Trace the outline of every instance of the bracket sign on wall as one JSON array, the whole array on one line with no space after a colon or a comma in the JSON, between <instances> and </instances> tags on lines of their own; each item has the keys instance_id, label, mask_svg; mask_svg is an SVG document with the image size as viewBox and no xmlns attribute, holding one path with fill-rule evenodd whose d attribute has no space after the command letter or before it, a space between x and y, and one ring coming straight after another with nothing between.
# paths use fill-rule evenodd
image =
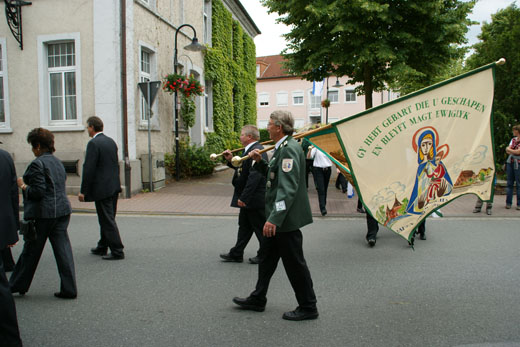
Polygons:
<instances>
[{"instance_id":1,"label":"bracket sign on wall","mask_svg":"<svg viewBox=\"0 0 520 347\"><path fill-rule=\"evenodd\" d=\"M21 49L23 50L23 45L22 22L22 6L33 4L22 0L5 0L5 8L6 18L10 29L13 35L19 44Z\"/></svg>"}]
</instances>

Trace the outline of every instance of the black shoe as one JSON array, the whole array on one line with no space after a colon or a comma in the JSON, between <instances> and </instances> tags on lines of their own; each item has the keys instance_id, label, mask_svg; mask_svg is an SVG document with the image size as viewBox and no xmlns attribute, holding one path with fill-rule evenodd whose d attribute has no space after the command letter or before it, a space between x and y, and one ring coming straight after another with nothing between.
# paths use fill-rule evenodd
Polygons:
<instances>
[{"instance_id":1,"label":"black shoe","mask_svg":"<svg viewBox=\"0 0 520 347\"><path fill-rule=\"evenodd\" d=\"M422 240L426 240L426 237L424 233L420 233L422 234L419 234L419 239Z\"/></svg>"},{"instance_id":2,"label":"black shoe","mask_svg":"<svg viewBox=\"0 0 520 347\"><path fill-rule=\"evenodd\" d=\"M63 299L74 299L78 296L75 294L70 294L59 292L55 292L54 295L55 297Z\"/></svg>"},{"instance_id":3,"label":"black shoe","mask_svg":"<svg viewBox=\"0 0 520 347\"><path fill-rule=\"evenodd\" d=\"M475 208L473 211L473 213L480 213L481 212L481 208Z\"/></svg>"},{"instance_id":4,"label":"black shoe","mask_svg":"<svg viewBox=\"0 0 520 347\"><path fill-rule=\"evenodd\" d=\"M243 262L243 258L241 257L234 257L232 256L228 253L223 253L225 254L220 254L220 258L222 258L224 262L234 262L241 263Z\"/></svg>"},{"instance_id":5,"label":"black shoe","mask_svg":"<svg viewBox=\"0 0 520 347\"><path fill-rule=\"evenodd\" d=\"M357 208L357 212L360 213L366 213L366 212L363 207L359 207L361 208Z\"/></svg>"},{"instance_id":6,"label":"black shoe","mask_svg":"<svg viewBox=\"0 0 520 347\"><path fill-rule=\"evenodd\" d=\"M260 262L260 258L259 260L258 256L256 256L248 259L250 264L259 264Z\"/></svg>"},{"instance_id":7,"label":"black shoe","mask_svg":"<svg viewBox=\"0 0 520 347\"><path fill-rule=\"evenodd\" d=\"M103 256L107 254L107 248L105 248L95 247L90 250L92 254L97 255Z\"/></svg>"},{"instance_id":8,"label":"black shoe","mask_svg":"<svg viewBox=\"0 0 520 347\"><path fill-rule=\"evenodd\" d=\"M236 297L232 299L232 301L243 309L248 310L256 311L259 312L263 312L265 309L265 302L261 302L261 301L250 297L246 298L242 298Z\"/></svg>"},{"instance_id":9,"label":"black shoe","mask_svg":"<svg viewBox=\"0 0 520 347\"><path fill-rule=\"evenodd\" d=\"M371 248L375 246L376 242L376 240L374 239L368 239L367 241L370 248L371 246Z\"/></svg>"},{"instance_id":10,"label":"black shoe","mask_svg":"<svg viewBox=\"0 0 520 347\"><path fill-rule=\"evenodd\" d=\"M326 209L322 209L321 211L321 215L324 216L328 215L327 214L327 210Z\"/></svg>"},{"instance_id":11,"label":"black shoe","mask_svg":"<svg viewBox=\"0 0 520 347\"><path fill-rule=\"evenodd\" d=\"M26 293L26 291L20 291L12 290L11 288L11 293L14 294L18 293L20 296L24 296Z\"/></svg>"},{"instance_id":12,"label":"black shoe","mask_svg":"<svg viewBox=\"0 0 520 347\"><path fill-rule=\"evenodd\" d=\"M486 214L488 215L492 215L492 208L486 208Z\"/></svg>"},{"instance_id":13,"label":"black shoe","mask_svg":"<svg viewBox=\"0 0 520 347\"><path fill-rule=\"evenodd\" d=\"M102 259L105 260L121 260L125 258L124 254L119 254L109 253L111 254L102 256Z\"/></svg>"},{"instance_id":14,"label":"black shoe","mask_svg":"<svg viewBox=\"0 0 520 347\"><path fill-rule=\"evenodd\" d=\"M282 317L283 319L287 320L298 321L305 320L309 320L318 318L319 314L317 310L318 309L303 309L299 307L298 307L293 311L285 312Z\"/></svg>"}]
</instances>

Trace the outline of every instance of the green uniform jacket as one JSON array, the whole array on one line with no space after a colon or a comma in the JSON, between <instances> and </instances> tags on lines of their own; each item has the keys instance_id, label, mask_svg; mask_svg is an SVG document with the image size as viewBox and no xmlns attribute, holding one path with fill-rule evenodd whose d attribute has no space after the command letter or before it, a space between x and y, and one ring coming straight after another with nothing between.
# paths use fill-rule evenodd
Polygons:
<instances>
[{"instance_id":1,"label":"green uniform jacket","mask_svg":"<svg viewBox=\"0 0 520 347\"><path fill-rule=\"evenodd\" d=\"M265 175L267 179L265 206L265 210L267 221L277 226L276 232L287 232L296 230L308 224L312 223L312 217L305 180L305 157L301 146L293 138L289 136L282 143L274 153L269 163L264 160L255 164L254 168Z\"/></svg>"}]
</instances>

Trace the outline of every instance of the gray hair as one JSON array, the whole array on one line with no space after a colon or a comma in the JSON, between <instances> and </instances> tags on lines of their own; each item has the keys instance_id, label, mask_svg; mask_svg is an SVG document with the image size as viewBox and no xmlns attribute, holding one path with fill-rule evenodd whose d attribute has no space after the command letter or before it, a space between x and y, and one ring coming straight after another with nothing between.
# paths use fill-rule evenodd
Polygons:
<instances>
[{"instance_id":1,"label":"gray hair","mask_svg":"<svg viewBox=\"0 0 520 347\"><path fill-rule=\"evenodd\" d=\"M242 131L243 131L245 135L250 135L253 139L257 141L260 139L260 135L259 131L257 127L253 125L245 125L242 127Z\"/></svg>"},{"instance_id":2,"label":"gray hair","mask_svg":"<svg viewBox=\"0 0 520 347\"><path fill-rule=\"evenodd\" d=\"M292 135L294 131L294 119L290 111L275 110L277 111L272 112L269 118L273 120L274 125L283 127L282 128L282 130L285 135Z\"/></svg>"}]
</instances>

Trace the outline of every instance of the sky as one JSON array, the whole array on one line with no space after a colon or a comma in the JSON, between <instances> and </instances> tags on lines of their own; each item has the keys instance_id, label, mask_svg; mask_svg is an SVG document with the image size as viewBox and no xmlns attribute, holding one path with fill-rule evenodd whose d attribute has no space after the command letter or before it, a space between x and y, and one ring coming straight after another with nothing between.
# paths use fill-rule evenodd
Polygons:
<instances>
[{"instance_id":1,"label":"sky","mask_svg":"<svg viewBox=\"0 0 520 347\"><path fill-rule=\"evenodd\" d=\"M240 0L243 5L246 9L253 20L262 33L255 38L256 52L256 56L278 55L286 46L284 38L281 35L288 32L289 28L282 24L275 24L278 14L268 14L266 8L262 6L258 0ZM515 2L515 0L479 0L475 6L473 12L470 16L471 19L480 23L485 22L491 22L491 15ZM475 25L470 28L467 34L470 45L479 41L477 37L480 33L480 25Z\"/></svg>"}]
</instances>

